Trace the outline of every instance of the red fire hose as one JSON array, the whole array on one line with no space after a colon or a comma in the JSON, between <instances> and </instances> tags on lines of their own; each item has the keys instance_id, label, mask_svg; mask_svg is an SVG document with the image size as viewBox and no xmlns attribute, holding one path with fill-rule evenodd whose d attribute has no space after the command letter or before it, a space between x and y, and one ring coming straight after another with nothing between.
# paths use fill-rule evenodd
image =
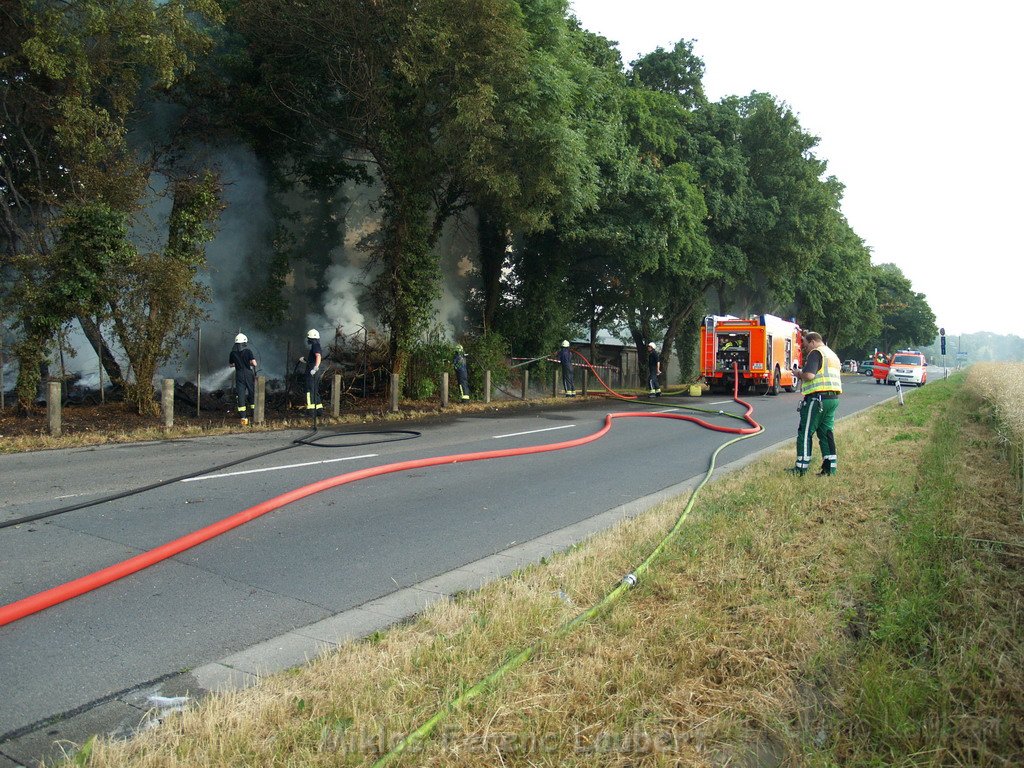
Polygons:
<instances>
[{"instance_id":1,"label":"red fire hose","mask_svg":"<svg viewBox=\"0 0 1024 768\"><path fill-rule=\"evenodd\" d=\"M612 421L618 418L666 418L692 422L711 430L733 434L755 434L762 428L751 416L754 407L734 396L735 401L748 407L742 418L752 426L746 427L726 427L713 424L693 416L669 413L645 412L634 413L624 412L606 414L604 426L593 434L572 440L537 446L451 455L400 462L349 472L295 489L225 518L217 522L111 566L0 607L0 627L86 593L167 559L290 503L323 491L360 480L392 473L440 465L549 452L580 446L598 440L610 430Z\"/></svg>"}]
</instances>

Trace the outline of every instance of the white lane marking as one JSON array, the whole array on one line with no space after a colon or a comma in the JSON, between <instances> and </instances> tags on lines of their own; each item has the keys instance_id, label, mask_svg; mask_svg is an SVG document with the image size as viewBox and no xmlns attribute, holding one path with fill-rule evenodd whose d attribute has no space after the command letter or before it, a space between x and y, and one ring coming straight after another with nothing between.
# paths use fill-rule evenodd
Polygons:
<instances>
[{"instance_id":1,"label":"white lane marking","mask_svg":"<svg viewBox=\"0 0 1024 768\"><path fill-rule=\"evenodd\" d=\"M496 439L509 437L526 435L531 434L558 430L575 427L575 424L559 426L515 433L492 436L492 439Z\"/></svg>"},{"instance_id":2,"label":"white lane marking","mask_svg":"<svg viewBox=\"0 0 1024 768\"><path fill-rule=\"evenodd\" d=\"M180 482L189 482L235 476L309 466L376 457L379 454L367 454L319 461L308 462L264 468L211 475L205 475L197 477L184 479Z\"/></svg>"},{"instance_id":3,"label":"white lane marking","mask_svg":"<svg viewBox=\"0 0 1024 768\"><path fill-rule=\"evenodd\" d=\"M78 497L83 496L88 494L75 493L77 494L70 494L54 497L55 500L60 500Z\"/></svg>"},{"instance_id":4,"label":"white lane marking","mask_svg":"<svg viewBox=\"0 0 1024 768\"><path fill-rule=\"evenodd\" d=\"M714 405L725 404L735 402L732 400L728 400L724 401L718 401L709 403L709 405Z\"/></svg>"}]
</instances>

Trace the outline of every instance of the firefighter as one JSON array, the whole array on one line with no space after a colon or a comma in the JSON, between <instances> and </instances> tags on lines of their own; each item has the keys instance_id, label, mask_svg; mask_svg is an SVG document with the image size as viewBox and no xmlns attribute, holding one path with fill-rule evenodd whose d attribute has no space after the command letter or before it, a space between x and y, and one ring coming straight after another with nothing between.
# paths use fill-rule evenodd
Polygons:
<instances>
[{"instance_id":1,"label":"firefighter","mask_svg":"<svg viewBox=\"0 0 1024 768\"><path fill-rule=\"evenodd\" d=\"M453 359L453 364L455 371L460 392L460 400L467 401L470 399L467 363L467 356L462 345L458 344L455 349L455 353Z\"/></svg>"},{"instance_id":2,"label":"firefighter","mask_svg":"<svg viewBox=\"0 0 1024 768\"><path fill-rule=\"evenodd\" d=\"M561 365L563 388L565 397L575 397L576 393L574 386L574 373L572 365L572 352L570 348L570 344L568 340L563 340L557 358Z\"/></svg>"},{"instance_id":3,"label":"firefighter","mask_svg":"<svg viewBox=\"0 0 1024 768\"><path fill-rule=\"evenodd\" d=\"M822 455L822 463L819 475L832 476L837 475L837 453L834 435L834 418L842 391L841 376L841 363L837 355L825 345L821 336L815 332L807 332L803 337L804 366L800 373L800 379L804 382L802 392L804 396L799 407L800 419L797 436L796 465L786 471L802 476L808 471L812 457L813 437L817 435Z\"/></svg>"},{"instance_id":4,"label":"firefighter","mask_svg":"<svg viewBox=\"0 0 1024 768\"><path fill-rule=\"evenodd\" d=\"M233 348L229 355L229 366L233 368L235 373L236 406L241 425L246 426L254 412L255 374L258 365L253 353L247 346L247 336L240 332L235 336Z\"/></svg>"},{"instance_id":5,"label":"firefighter","mask_svg":"<svg viewBox=\"0 0 1024 768\"><path fill-rule=\"evenodd\" d=\"M660 356L657 350L655 342L651 341L647 344L648 350L649 390L649 396L656 397L661 397L662 393L660 383L661 368L660 363Z\"/></svg>"},{"instance_id":6,"label":"firefighter","mask_svg":"<svg viewBox=\"0 0 1024 768\"><path fill-rule=\"evenodd\" d=\"M322 349L320 343L320 335L317 329L310 329L307 334L307 341L310 345L307 356L300 358L300 362L305 364L306 409L316 414L323 409L319 393L319 383L318 374L322 359Z\"/></svg>"}]
</instances>

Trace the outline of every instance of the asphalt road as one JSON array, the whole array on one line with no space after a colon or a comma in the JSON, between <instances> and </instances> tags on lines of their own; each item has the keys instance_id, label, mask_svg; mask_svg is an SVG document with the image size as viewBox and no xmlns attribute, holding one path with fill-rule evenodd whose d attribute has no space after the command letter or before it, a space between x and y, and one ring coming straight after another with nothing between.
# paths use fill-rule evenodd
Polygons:
<instances>
[{"instance_id":1,"label":"asphalt road","mask_svg":"<svg viewBox=\"0 0 1024 768\"><path fill-rule=\"evenodd\" d=\"M705 473L712 449L733 437L671 419L622 419L600 441L564 451L422 469L368 479L298 501L144 571L0 628L0 738L112 694L201 664L360 605ZM419 439L381 443L382 436L358 436L336 441L349 447L300 446L207 476L0 531L0 606L127 558L296 487L356 469L424 457L559 442L596 432L608 411L660 410L623 402L593 399L560 407L463 416L399 428L421 430ZM305 432L277 432L0 456L0 522L173 478L284 445ZM797 393L750 398L765 433L726 449L718 463L725 463L795 436ZM895 394L892 387L875 386L867 376L847 376L839 416L847 416ZM743 411L726 397L706 396L700 400L679 397L678 404ZM710 417L725 426L743 426L735 420ZM675 401L663 397L660 408L671 409Z\"/></svg>"}]
</instances>

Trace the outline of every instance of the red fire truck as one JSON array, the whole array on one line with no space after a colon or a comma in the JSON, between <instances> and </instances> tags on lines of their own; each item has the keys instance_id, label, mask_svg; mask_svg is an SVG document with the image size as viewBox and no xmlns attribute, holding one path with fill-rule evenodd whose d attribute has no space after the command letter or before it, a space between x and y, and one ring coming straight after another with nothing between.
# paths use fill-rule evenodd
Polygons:
<instances>
[{"instance_id":1,"label":"red fire truck","mask_svg":"<svg viewBox=\"0 0 1024 768\"><path fill-rule=\"evenodd\" d=\"M801 332L798 324L769 314L761 314L744 319L731 316L706 316L701 333L700 346L701 373L712 391L732 391L735 379L734 366L738 368L740 393L762 385L768 393L777 394L784 388L788 392L795 391L798 381L793 371L794 366L801 366Z\"/></svg>"}]
</instances>

